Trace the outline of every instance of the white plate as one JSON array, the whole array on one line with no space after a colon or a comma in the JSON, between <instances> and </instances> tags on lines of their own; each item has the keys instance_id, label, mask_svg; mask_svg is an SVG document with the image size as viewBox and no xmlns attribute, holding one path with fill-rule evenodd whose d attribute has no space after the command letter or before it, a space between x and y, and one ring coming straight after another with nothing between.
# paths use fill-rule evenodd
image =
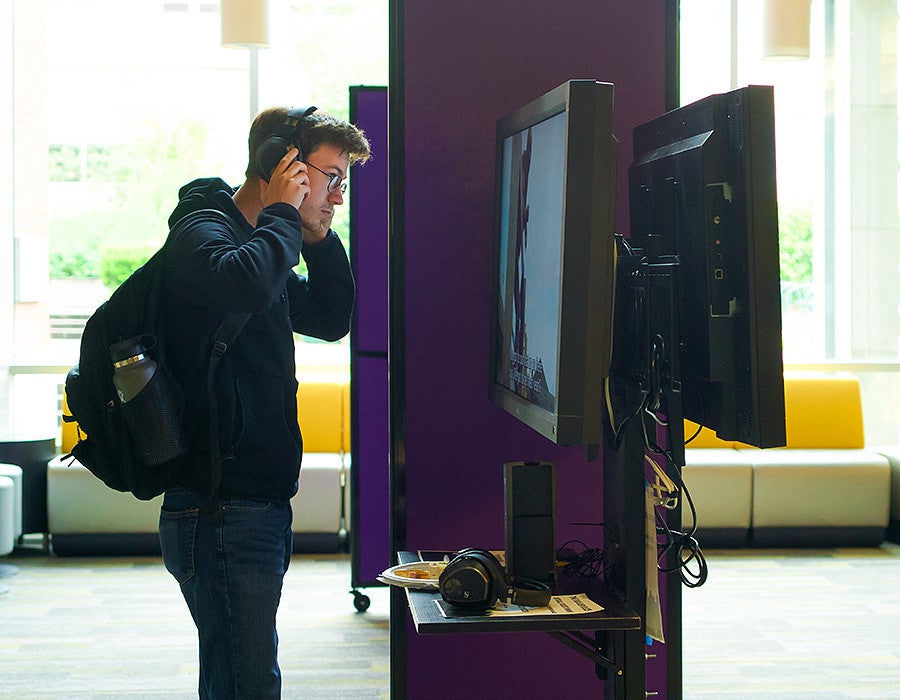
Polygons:
<instances>
[{"instance_id":1,"label":"white plate","mask_svg":"<svg viewBox=\"0 0 900 700\"><path fill-rule=\"evenodd\" d=\"M392 585L418 589L438 589L439 583L439 576L446 566L448 562L440 562L431 561L427 562L415 562L394 566L384 571L378 578L382 582Z\"/></svg>"}]
</instances>

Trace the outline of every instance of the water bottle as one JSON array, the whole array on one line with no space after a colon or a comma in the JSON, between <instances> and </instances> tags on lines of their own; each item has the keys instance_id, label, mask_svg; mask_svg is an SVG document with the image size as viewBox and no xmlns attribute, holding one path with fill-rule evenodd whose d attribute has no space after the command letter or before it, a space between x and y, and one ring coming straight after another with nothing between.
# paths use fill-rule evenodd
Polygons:
<instances>
[{"instance_id":1,"label":"water bottle","mask_svg":"<svg viewBox=\"0 0 900 700\"><path fill-rule=\"evenodd\" d=\"M181 457L187 450L187 441L183 425L184 393L164 367L159 365L148 353L156 346L156 339L151 335L143 335L110 346L110 356L114 366L113 382L122 405L122 413L144 464L152 466Z\"/></svg>"},{"instance_id":2,"label":"water bottle","mask_svg":"<svg viewBox=\"0 0 900 700\"><path fill-rule=\"evenodd\" d=\"M135 398L138 394L150 381L157 369L157 363L147 353L148 348L144 347L139 338L133 338L110 346L110 354L114 367L113 382L121 402L125 403Z\"/></svg>"}]
</instances>

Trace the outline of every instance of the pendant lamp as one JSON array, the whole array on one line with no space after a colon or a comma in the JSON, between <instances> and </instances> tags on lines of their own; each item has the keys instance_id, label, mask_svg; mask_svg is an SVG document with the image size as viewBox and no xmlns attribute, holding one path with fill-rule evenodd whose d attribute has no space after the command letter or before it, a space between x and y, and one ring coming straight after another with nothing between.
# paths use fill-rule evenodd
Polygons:
<instances>
[{"instance_id":1,"label":"pendant lamp","mask_svg":"<svg viewBox=\"0 0 900 700\"><path fill-rule=\"evenodd\" d=\"M772 60L789 60L808 59L810 55L810 0L765 0L763 24L763 57Z\"/></svg>"},{"instance_id":2,"label":"pendant lamp","mask_svg":"<svg viewBox=\"0 0 900 700\"><path fill-rule=\"evenodd\" d=\"M221 42L223 47L256 49L269 47L268 18L268 0L221 0Z\"/></svg>"}]
</instances>

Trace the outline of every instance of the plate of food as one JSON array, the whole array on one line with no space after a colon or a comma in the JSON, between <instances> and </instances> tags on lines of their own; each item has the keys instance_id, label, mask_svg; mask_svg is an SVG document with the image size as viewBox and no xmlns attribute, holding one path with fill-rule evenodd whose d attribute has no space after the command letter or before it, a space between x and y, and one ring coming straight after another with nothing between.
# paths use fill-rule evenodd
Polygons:
<instances>
[{"instance_id":1,"label":"plate of food","mask_svg":"<svg viewBox=\"0 0 900 700\"><path fill-rule=\"evenodd\" d=\"M378 578L382 583L417 589L432 589L437 590L439 586L439 578L441 573L448 564L444 561L420 561L394 566L384 571Z\"/></svg>"}]
</instances>

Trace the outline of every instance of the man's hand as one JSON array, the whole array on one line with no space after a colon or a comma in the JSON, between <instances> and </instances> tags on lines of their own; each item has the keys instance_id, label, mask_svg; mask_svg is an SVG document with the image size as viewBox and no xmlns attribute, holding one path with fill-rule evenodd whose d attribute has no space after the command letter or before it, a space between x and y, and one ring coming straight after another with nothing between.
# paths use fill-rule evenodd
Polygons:
<instances>
[{"instance_id":1,"label":"man's hand","mask_svg":"<svg viewBox=\"0 0 900 700\"><path fill-rule=\"evenodd\" d=\"M299 151L295 148L291 148L279 162L273 171L268 184L261 178L260 191L260 196L263 207L279 202L288 203L298 210L303 202L310 192L309 176L306 164L295 159Z\"/></svg>"}]
</instances>

